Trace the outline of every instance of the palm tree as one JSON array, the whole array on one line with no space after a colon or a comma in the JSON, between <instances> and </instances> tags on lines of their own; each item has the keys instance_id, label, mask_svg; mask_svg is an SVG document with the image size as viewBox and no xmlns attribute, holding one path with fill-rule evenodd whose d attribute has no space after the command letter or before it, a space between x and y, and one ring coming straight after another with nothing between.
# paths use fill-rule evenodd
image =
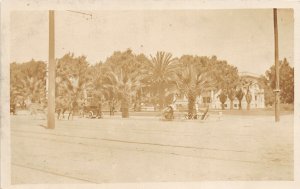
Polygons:
<instances>
[{"instance_id":1,"label":"palm tree","mask_svg":"<svg viewBox=\"0 0 300 189\"><path fill-rule=\"evenodd\" d=\"M108 99L108 90L106 90L105 85L105 80L104 82L105 76L105 74L107 70L106 66L102 63L101 62L91 67L89 75L90 77L89 81L86 87L86 90L90 91L91 95L92 93L93 98L97 99L97 100L101 105L102 107L102 101L103 103L104 99Z\"/></svg>"},{"instance_id":2,"label":"palm tree","mask_svg":"<svg viewBox=\"0 0 300 189\"><path fill-rule=\"evenodd\" d=\"M110 71L106 73L105 84L106 82L105 87L109 92L112 101L113 100L117 99L122 102L121 103L121 107L122 115L123 118L128 118L129 116L129 107L131 99L142 86L141 79L142 79L142 75L138 74L138 72L132 73L130 74L125 71L121 68L110 66Z\"/></svg>"},{"instance_id":3,"label":"palm tree","mask_svg":"<svg viewBox=\"0 0 300 189\"><path fill-rule=\"evenodd\" d=\"M56 96L56 106L57 108L61 106L66 109L73 112L77 106L78 105L78 101L80 94L82 91L82 86L80 85L78 85L78 77L74 76L68 76L70 77L64 76L66 77L57 77L56 80L57 83L56 88L57 89Z\"/></svg>"},{"instance_id":4,"label":"palm tree","mask_svg":"<svg viewBox=\"0 0 300 189\"><path fill-rule=\"evenodd\" d=\"M171 53L161 52L157 52L155 56L156 57L151 56L151 61L147 63L145 69L148 71L147 76L145 79L149 84L150 90L159 100L159 106L161 110L164 107L165 103L166 93L168 90L169 85L173 82L174 77L176 69L176 59L172 58L172 54Z\"/></svg>"},{"instance_id":5,"label":"palm tree","mask_svg":"<svg viewBox=\"0 0 300 189\"><path fill-rule=\"evenodd\" d=\"M89 78L87 73L89 65L84 56L77 57L75 58L73 54L67 54L60 59L59 60L56 69L56 88L59 90L56 90L56 97L60 97L67 98L67 101L73 106L72 109L74 110L78 104L79 100L83 95L84 91L87 89L89 82Z\"/></svg>"},{"instance_id":6,"label":"palm tree","mask_svg":"<svg viewBox=\"0 0 300 189\"><path fill-rule=\"evenodd\" d=\"M251 79L245 78L241 78L240 83L241 86L239 86L245 90L243 91L247 91L245 93L245 97L247 104L247 110L250 110L250 107L252 99L252 95L250 89L253 85L254 83Z\"/></svg>"},{"instance_id":7,"label":"palm tree","mask_svg":"<svg viewBox=\"0 0 300 189\"><path fill-rule=\"evenodd\" d=\"M237 92L235 88L232 88L228 90L228 97L230 101L230 110L233 110L233 102L236 96L236 94Z\"/></svg>"},{"instance_id":8,"label":"palm tree","mask_svg":"<svg viewBox=\"0 0 300 189\"><path fill-rule=\"evenodd\" d=\"M241 88L237 91L236 96L239 102L239 110L242 110L242 100L244 96L244 92L243 92L242 88Z\"/></svg>"},{"instance_id":9,"label":"palm tree","mask_svg":"<svg viewBox=\"0 0 300 189\"><path fill-rule=\"evenodd\" d=\"M212 89L214 85L211 81L210 76L209 78L209 73L205 72L205 73L198 72L194 65L190 64L186 65L182 65L181 68L183 69L178 69L176 83L177 81L177 87L180 93L186 96L188 100L188 113L189 115L193 115L195 110L195 104L197 96L201 95L204 91L210 90Z\"/></svg>"},{"instance_id":10,"label":"palm tree","mask_svg":"<svg viewBox=\"0 0 300 189\"><path fill-rule=\"evenodd\" d=\"M250 92L249 91L248 89L247 92L245 96L246 97L247 105L247 110L250 110L250 105L252 100L252 96Z\"/></svg>"},{"instance_id":11,"label":"palm tree","mask_svg":"<svg viewBox=\"0 0 300 189\"><path fill-rule=\"evenodd\" d=\"M227 95L225 91L222 90L222 91L219 96L220 101L222 105L222 110L226 109L225 108L225 103L227 99Z\"/></svg>"},{"instance_id":12,"label":"palm tree","mask_svg":"<svg viewBox=\"0 0 300 189\"><path fill-rule=\"evenodd\" d=\"M247 102L247 110L250 110L250 106L252 99L251 91L250 90L251 85L252 87L252 82L251 81L246 84L246 88L247 88L245 97Z\"/></svg>"},{"instance_id":13,"label":"palm tree","mask_svg":"<svg viewBox=\"0 0 300 189\"><path fill-rule=\"evenodd\" d=\"M29 98L30 100L30 101L34 102L43 101L41 100L45 99L45 80L41 80L33 77L28 77L28 76L24 78L21 80L22 86L23 86L21 91L24 96Z\"/></svg>"},{"instance_id":14,"label":"palm tree","mask_svg":"<svg viewBox=\"0 0 300 189\"><path fill-rule=\"evenodd\" d=\"M25 100L31 102L37 102L46 103L46 77L45 79L46 73L46 65L44 62L32 60L31 61L23 63L24 64L17 64L15 63L11 64L10 73L10 78L11 87L10 89L11 99L13 102L16 98Z\"/></svg>"}]
</instances>

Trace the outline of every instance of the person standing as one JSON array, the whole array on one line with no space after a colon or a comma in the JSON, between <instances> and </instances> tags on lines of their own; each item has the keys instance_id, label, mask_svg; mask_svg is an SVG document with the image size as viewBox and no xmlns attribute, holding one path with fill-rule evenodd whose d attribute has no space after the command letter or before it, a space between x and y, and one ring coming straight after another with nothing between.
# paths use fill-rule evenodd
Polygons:
<instances>
[{"instance_id":1,"label":"person standing","mask_svg":"<svg viewBox=\"0 0 300 189\"><path fill-rule=\"evenodd\" d=\"M109 103L109 108L110 116L112 116L112 105L110 101Z\"/></svg>"},{"instance_id":2,"label":"person standing","mask_svg":"<svg viewBox=\"0 0 300 189\"><path fill-rule=\"evenodd\" d=\"M97 117L100 118L102 118L102 103L103 102L99 101L98 108L98 113Z\"/></svg>"},{"instance_id":3,"label":"person standing","mask_svg":"<svg viewBox=\"0 0 300 189\"><path fill-rule=\"evenodd\" d=\"M114 116L115 107L114 106L114 102L112 105L112 116Z\"/></svg>"}]
</instances>

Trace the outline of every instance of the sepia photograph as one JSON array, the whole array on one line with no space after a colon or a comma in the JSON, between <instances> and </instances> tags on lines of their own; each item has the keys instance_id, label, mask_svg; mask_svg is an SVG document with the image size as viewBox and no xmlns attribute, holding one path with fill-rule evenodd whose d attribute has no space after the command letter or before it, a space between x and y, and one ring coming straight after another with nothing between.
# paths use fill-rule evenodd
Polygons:
<instances>
[{"instance_id":1,"label":"sepia photograph","mask_svg":"<svg viewBox=\"0 0 300 189\"><path fill-rule=\"evenodd\" d=\"M217 181L295 181L294 158L294 67L295 63L294 52L294 8L272 8L176 9L157 9L95 10L91 9L15 10L9 12L9 47L8 77L9 85L10 173L11 185L42 184L88 184L186 182Z\"/></svg>"}]
</instances>

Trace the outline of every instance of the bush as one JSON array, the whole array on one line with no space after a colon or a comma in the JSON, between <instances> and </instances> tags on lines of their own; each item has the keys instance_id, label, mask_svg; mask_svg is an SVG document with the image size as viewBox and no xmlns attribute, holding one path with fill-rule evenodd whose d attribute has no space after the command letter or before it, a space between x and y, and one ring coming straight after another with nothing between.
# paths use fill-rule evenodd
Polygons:
<instances>
[{"instance_id":1,"label":"bush","mask_svg":"<svg viewBox=\"0 0 300 189\"><path fill-rule=\"evenodd\" d=\"M294 104L280 104L280 111L294 111ZM268 110L273 111L275 110L275 105L271 106L268 107L264 109Z\"/></svg>"},{"instance_id":2,"label":"bush","mask_svg":"<svg viewBox=\"0 0 300 189\"><path fill-rule=\"evenodd\" d=\"M294 104L280 104L280 110L285 111L294 111Z\"/></svg>"}]
</instances>

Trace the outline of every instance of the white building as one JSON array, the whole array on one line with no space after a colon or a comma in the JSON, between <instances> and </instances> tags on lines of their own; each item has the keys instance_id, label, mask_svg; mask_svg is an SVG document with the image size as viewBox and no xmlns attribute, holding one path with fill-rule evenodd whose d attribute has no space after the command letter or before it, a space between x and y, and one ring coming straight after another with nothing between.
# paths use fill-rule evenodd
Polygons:
<instances>
[{"instance_id":1,"label":"white building","mask_svg":"<svg viewBox=\"0 0 300 189\"><path fill-rule=\"evenodd\" d=\"M252 81L253 84L249 88L252 98L250 105L250 109L252 109L265 108L264 95L264 89L259 85L258 80L259 76L249 73L243 72L239 74L243 78L248 81ZM207 107L205 106L209 105L211 109L222 109L222 105L220 101L219 96L221 92L221 90L217 91L208 91L197 98L196 103L196 109L198 109L202 107ZM181 109L179 108L187 109L188 100L185 96L181 99L177 98L175 105L176 109ZM247 104L246 97L244 96L241 102L242 106L242 110L247 108ZM233 108L235 109L239 109L239 102L237 98L235 98L233 102ZM225 105L225 109L230 109L230 99L227 98L227 100L224 105ZM243 92L246 94L247 91L246 87L242 88Z\"/></svg>"}]
</instances>

